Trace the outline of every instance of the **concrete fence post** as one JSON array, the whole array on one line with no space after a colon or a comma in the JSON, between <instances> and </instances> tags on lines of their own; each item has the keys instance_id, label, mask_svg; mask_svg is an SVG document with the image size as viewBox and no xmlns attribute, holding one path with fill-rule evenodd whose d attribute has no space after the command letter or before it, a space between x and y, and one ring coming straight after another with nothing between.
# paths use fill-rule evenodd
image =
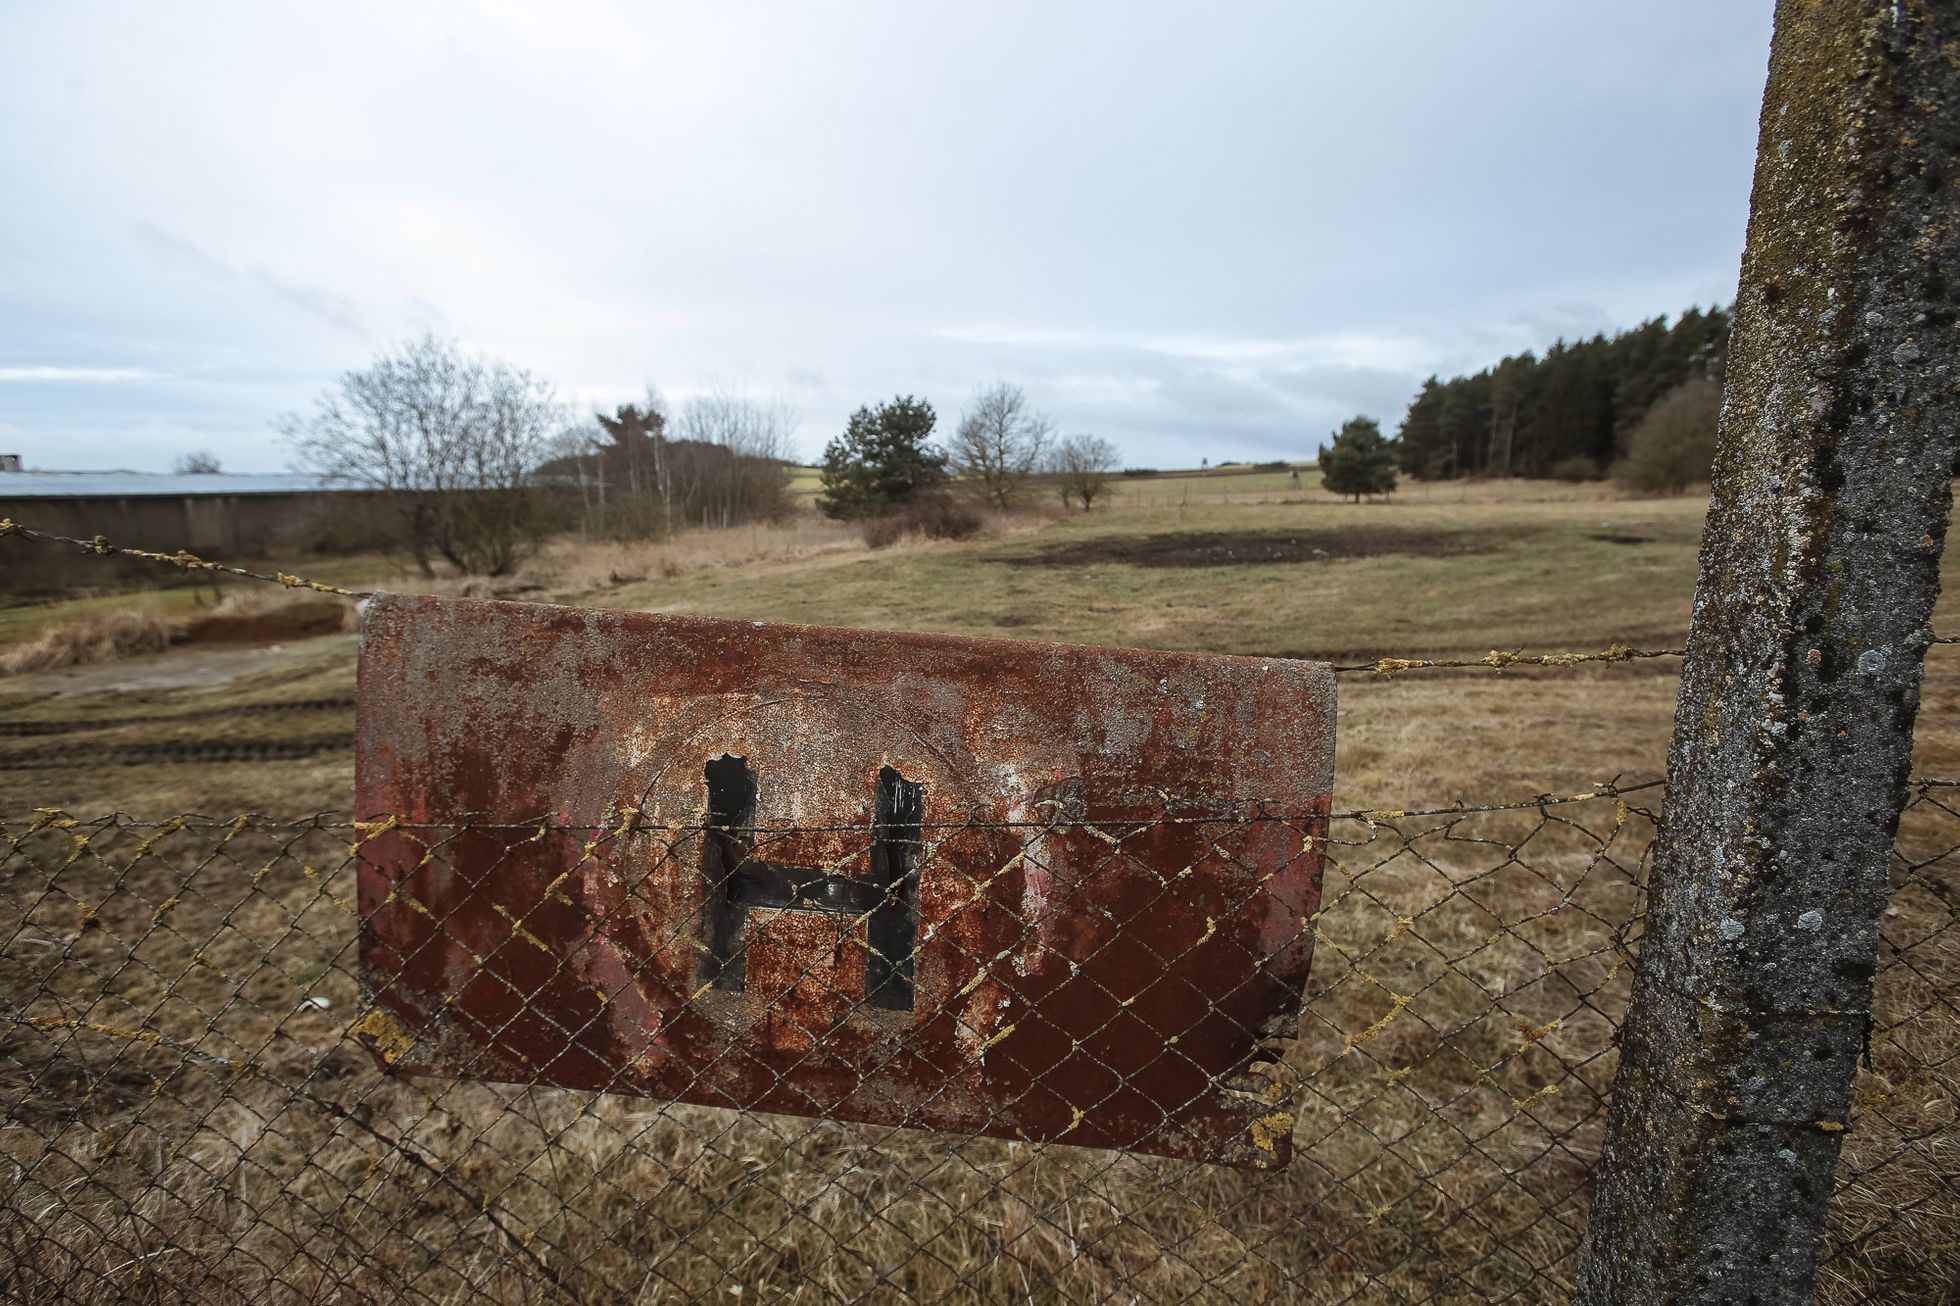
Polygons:
<instances>
[{"instance_id":1,"label":"concrete fence post","mask_svg":"<svg viewBox=\"0 0 1960 1306\"><path fill-rule=\"evenodd\" d=\"M1580 1302L1803 1302L1813 1293L1856 1062L1866 1041L1889 854L1904 794L1960 428L1955 313L1960 284L1960 6L1950 0L1782 0L1778 5L1720 435L1647 917L1575 1299Z\"/></svg>"}]
</instances>

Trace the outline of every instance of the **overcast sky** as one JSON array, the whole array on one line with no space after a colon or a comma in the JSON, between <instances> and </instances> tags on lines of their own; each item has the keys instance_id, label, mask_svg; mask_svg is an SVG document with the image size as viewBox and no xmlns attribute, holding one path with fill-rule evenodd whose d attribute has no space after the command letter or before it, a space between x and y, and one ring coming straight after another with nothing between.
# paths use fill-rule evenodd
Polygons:
<instances>
[{"instance_id":1,"label":"overcast sky","mask_svg":"<svg viewBox=\"0 0 1960 1306\"><path fill-rule=\"evenodd\" d=\"M1481 367L1502 354L1734 296L1770 29L1768 0L1346 4L985 3L501 5L40 4L0 0L0 448L38 467L162 469L187 449L210 447L231 471L286 467L271 422L383 348L428 330L536 370L582 407L723 385L783 393L799 412L798 450L812 457L858 404L906 392L931 398L947 427L979 383L1016 380L1062 429L1107 435L1134 465L1305 455L1355 411L1397 423L1422 376Z\"/></svg>"}]
</instances>

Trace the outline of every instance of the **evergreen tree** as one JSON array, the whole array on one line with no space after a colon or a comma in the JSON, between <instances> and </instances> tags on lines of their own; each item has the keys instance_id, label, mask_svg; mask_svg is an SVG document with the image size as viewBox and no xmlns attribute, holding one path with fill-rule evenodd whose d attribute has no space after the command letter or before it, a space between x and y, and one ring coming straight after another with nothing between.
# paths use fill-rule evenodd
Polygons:
<instances>
[{"instance_id":1,"label":"evergreen tree","mask_svg":"<svg viewBox=\"0 0 1960 1306\"><path fill-rule=\"evenodd\" d=\"M1444 397L1444 386L1432 375L1426 380L1401 423L1396 444L1397 456L1401 470L1422 479L1433 479L1446 475L1439 455L1444 445L1440 418Z\"/></svg>"},{"instance_id":2,"label":"evergreen tree","mask_svg":"<svg viewBox=\"0 0 1960 1306\"><path fill-rule=\"evenodd\" d=\"M1604 468L1625 452L1632 431L1663 396L1696 378L1722 380L1731 315L1725 307L1707 309L1690 308L1671 324L1661 316L1615 336L1556 342L1541 358L1526 353L1505 358L1493 368L1448 379L1428 378L1412 401L1401 427L1398 457L1402 470L1427 480L1485 474L1543 476L1584 463Z\"/></svg>"},{"instance_id":3,"label":"evergreen tree","mask_svg":"<svg viewBox=\"0 0 1960 1306\"><path fill-rule=\"evenodd\" d=\"M1504 358L1493 371L1491 425L1487 471L1496 476L1536 475L1536 461L1533 446L1534 428L1532 420L1538 386L1538 364L1533 354L1528 352Z\"/></svg>"},{"instance_id":4,"label":"evergreen tree","mask_svg":"<svg viewBox=\"0 0 1960 1306\"><path fill-rule=\"evenodd\" d=\"M1673 339L1665 317L1658 317L1614 339L1613 411L1616 442L1622 440L1657 398L1679 384L1686 376L1686 363L1678 358L1678 345Z\"/></svg>"},{"instance_id":5,"label":"evergreen tree","mask_svg":"<svg viewBox=\"0 0 1960 1306\"><path fill-rule=\"evenodd\" d=\"M1324 488L1331 492L1352 496L1357 503L1363 495L1392 493L1397 483L1397 455L1393 442L1383 438L1378 421L1363 415L1346 421L1334 436L1331 448L1323 446L1318 454Z\"/></svg>"},{"instance_id":6,"label":"evergreen tree","mask_svg":"<svg viewBox=\"0 0 1960 1306\"><path fill-rule=\"evenodd\" d=\"M930 403L904 395L874 408L862 406L853 414L845 432L828 443L819 475L824 488L817 505L832 518L853 519L879 516L907 505L922 491L945 479L947 457L928 441L937 418Z\"/></svg>"},{"instance_id":7,"label":"evergreen tree","mask_svg":"<svg viewBox=\"0 0 1960 1306\"><path fill-rule=\"evenodd\" d=\"M1445 390L1440 420L1445 442L1444 457L1447 476L1452 477L1480 474L1484 469L1491 418L1491 375L1486 369L1466 378L1460 378Z\"/></svg>"}]
</instances>

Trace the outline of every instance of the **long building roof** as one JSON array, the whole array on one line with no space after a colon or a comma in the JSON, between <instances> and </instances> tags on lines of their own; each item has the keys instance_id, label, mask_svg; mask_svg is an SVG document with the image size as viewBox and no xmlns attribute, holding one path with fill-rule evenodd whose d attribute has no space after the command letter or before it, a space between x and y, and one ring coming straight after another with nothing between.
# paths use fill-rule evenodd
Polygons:
<instances>
[{"instance_id":1,"label":"long building roof","mask_svg":"<svg viewBox=\"0 0 1960 1306\"><path fill-rule=\"evenodd\" d=\"M15 498L143 497L155 496L286 494L340 490L348 487L324 483L318 476L302 473L249 474L162 474L120 470L116 471L29 471L0 473L0 500Z\"/></svg>"}]
</instances>

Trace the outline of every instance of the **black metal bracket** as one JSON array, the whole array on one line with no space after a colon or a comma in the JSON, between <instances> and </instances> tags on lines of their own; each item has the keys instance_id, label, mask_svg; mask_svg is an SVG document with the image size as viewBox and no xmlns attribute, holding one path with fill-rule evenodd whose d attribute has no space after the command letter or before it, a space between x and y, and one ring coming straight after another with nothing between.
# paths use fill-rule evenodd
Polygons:
<instances>
[{"instance_id":1,"label":"black metal bracket","mask_svg":"<svg viewBox=\"0 0 1960 1306\"><path fill-rule=\"evenodd\" d=\"M821 912L867 919L866 1002L891 1010L913 1010L918 906L918 862L923 814L923 784L906 780L891 766L880 767L867 878L848 876L758 858L746 830L755 824L759 785L745 758L725 754L707 762L708 818L702 865L705 899L701 981L728 992L745 989L745 937L749 908Z\"/></svg>"}]
</instances>

